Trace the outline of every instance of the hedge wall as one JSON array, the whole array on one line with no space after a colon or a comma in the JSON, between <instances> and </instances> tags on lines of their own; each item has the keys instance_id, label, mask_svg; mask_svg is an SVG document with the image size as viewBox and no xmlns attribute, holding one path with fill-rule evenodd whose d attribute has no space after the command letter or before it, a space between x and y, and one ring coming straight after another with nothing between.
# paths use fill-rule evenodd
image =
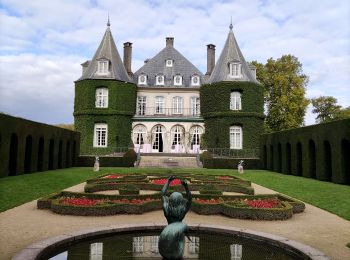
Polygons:
<instances>
[{"instance_id":1,"label":"hedge wall","mask_svg":"<svg viewBox=\"0 0 350 260\"><path fill-rule=\"evenodd\" d=\"M79 142L80 136L78 132L73 131L49 125L15 117L3 114L0 114L0 177L12 176L20 174L74 166L79 152Z\"/></svg>"},{"instance_id":2,"label":"hedge wall","mask_svg":"<svg viewBox=\"0 0 350 260\"><path fill-rule=\"evenodd\" d=\"M305 127L262 135L260 147L262 164L264 169L272 170L278 172L314 178L325 181L331 181L335 183L350 184L350 119L346 119L337 121Z\"/></svg>"},{"instance_id":3,"label":"hedge wall","mask_svg":"<svg viewBox=\"0 0 350 260\"><path fill-rule=\"evenodd\" d=\"M255 149L259 147L259 136L263 131L263 118L264 120L263 107L264 103L263 96L263 89L261 85L249 82L221 82L208 85L203 85L200 90L201 108L201 115L203 116L205 123L205 133L203 137L205 145L209 148L230 148L229 137L229 127L235 125L241 126L243 131L243 149ZM230 110L230 96L232 91L237 91L241 93L242 110L236 111Z\"/></svg>"},{"instance_id":4,"label":"hedge wall","mask_svg":"<svg viewBox=\"0 0 350 260\"><path fill-rule=\"evenodd\" d=\"M75 99L74 108L75 126L77 131L81 132L81 154L88 155L100 155L113 153L116 147L128 147L131 141L131 120L135 113L136 99L136 85L130 83L113 80L83 80L75 82ZM106 123L108 126L108 144L106 148L94 148L93 143L94 127L95 123ZM96 88L101 87L108 88L108 108L95 108L95 96Z\"/></svg>"}]
</instances>

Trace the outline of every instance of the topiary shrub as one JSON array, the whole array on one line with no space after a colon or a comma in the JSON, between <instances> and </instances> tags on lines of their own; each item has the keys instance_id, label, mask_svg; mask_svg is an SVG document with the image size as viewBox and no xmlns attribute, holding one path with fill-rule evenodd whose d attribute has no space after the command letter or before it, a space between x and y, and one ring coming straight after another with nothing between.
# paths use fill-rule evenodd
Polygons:
<instances>
[{"instance_id":1,"label":"topiary shrub","mask_svg":"<svg viewBox=\"0 0 350 260\"><path fill-rule=\"evenodd\" d=\"M124 165L127 167L134 167L134 164L137 159L137 155L135 151L132 149L130 149L124 154L123 159Z\"/></svg>"}]
</instances>

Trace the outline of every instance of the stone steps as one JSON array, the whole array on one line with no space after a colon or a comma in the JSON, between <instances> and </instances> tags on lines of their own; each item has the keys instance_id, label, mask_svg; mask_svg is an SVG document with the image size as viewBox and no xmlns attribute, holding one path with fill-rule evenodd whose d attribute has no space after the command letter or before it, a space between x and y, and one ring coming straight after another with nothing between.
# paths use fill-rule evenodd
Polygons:
<instances>
[{"instance_id":1,"label":"stone steps","mask_svg":"<svg viewBox=\"0 0 350 260\"><path fill-rule=\"evenodd\" d=\"M181 157L177 156L173 157L167 156L142 156L141 154L141 160L139 164L140 169L141 168L199 168L197 164L196 157Z\"/></svg>"}]
</instances>

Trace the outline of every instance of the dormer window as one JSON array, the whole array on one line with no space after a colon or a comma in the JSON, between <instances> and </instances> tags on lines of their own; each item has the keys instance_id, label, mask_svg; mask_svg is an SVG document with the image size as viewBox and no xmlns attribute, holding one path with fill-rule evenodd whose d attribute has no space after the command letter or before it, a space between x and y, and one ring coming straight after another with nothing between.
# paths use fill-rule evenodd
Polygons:
<instances>
[{"instance_id":1,"label":"dormer window","mask_svg":"<svg viewBox=\"0 0 350 260\"><path fill-rule=\"evenodd\" d=\"M191 85L194 86L199 86L200 84L200 80L198 75L193 75L191 78Z\"/></svg>"},{"instance_id":2,"label":"dormer window","mask_svg":"<svg viewBox=\"0 0 350 260\"><path fill-rule=\"evenodd\" d=\"M98 61L98 65L97 74L104 75L108 74L109 70L109 61L104 59L105 60L100 60Z\"/></svg>"},{"instance_id":3,"label":"dormer window","mask_svg":"<svg viewBox=\"0 0 350 260\"><path fill-rule=\"evenodd\" d=\"M174 78L174 85L177 86L181 86L182 84L182 76L178 75L177 74Z\"/></svg>"},{"instance_id":4,"label":"dormer window","mask_svg":"<svg viewBox=\"0 0 350 260\"><path fill-rule=\"evenodd\" d=\"M241 64L242 63L236 62L231 62L229 65L229 76L232 78L240 78L242 77Z\"/></svg>"},{"instance_id":5,"label":"dormer window","mask_svg":"<svg viewBox=\"0 0 350 260\"><path fill-rule=\"evenodd\" d=\"M156 85L159 86L164 86L164 75L157 75L156 78Z\"/></svg>"},{"instance_id":6,"label":"dormer window","mask_svg":"<svg viewBox=\"0 0 350 260\"><path fill-rule=\"evenodd\" d=\"M166 61L166 67L173 67L173 60L169 59L167 60Z\"/></svg>"},{"instance_id":7,"label":"dormer window","mask_svg":"<svg viewBox=\"0 0 350 260\"><path fill-rule=\"evenodd\" d=\"M141 85L146 85L147 83L147 76L145 74L141 74L140 76L139 74L138 80L138 84Z\"/></svg>"}]
</instances>

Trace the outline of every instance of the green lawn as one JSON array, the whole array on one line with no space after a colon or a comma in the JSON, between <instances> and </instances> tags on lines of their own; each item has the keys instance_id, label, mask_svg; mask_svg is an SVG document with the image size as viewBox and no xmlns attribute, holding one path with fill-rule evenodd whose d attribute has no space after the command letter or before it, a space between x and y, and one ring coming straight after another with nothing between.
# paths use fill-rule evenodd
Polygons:
<instances>
[{"instance_id":1,"label":"green lawn","mask_svg":"<svg viewBox=\"0 0 350 260\"><path fill-rule=\"evenodd\" d=\"M326 210L346 219L350 221L350 205L349 201L350 195L350 186L340 185L301 177L279 174L274 172L255 170L247 171L242 175L233 170L195 169L174 169L170 170L166 169L114 168L102 168L100 172L96 173L92 171L92 168L72 168L66 169L50 171L18 176L2 178L0 180L0 212L4 211L27 202L85 181L87 179L109 172L129 173L127 172L144 173L176 174L181 172L211 174L220 175L224 174L237 176L251 181L258 184L285 194Z\"/></svg>"}]
</instances>

